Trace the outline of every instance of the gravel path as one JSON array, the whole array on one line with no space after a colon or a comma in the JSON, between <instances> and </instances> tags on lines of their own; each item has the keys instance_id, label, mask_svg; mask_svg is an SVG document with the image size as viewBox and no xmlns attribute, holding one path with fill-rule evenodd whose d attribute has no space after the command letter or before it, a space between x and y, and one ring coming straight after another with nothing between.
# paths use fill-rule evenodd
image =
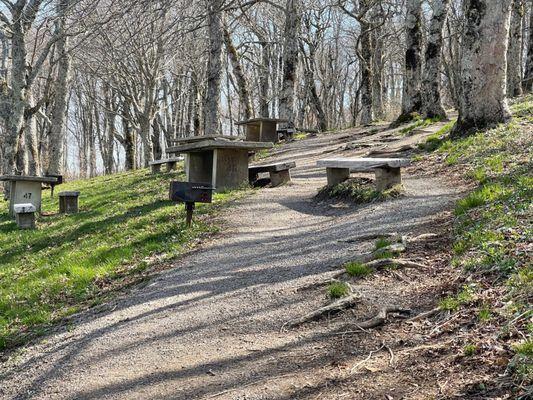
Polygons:
<instances>
[{"instance_id":1,"label":"gravel path","mask_svg":"<svg viewBox=\"0 0 533 400\"><path fill-rule=\"evenodd\" d=\"M325 173L314 166L316 160L357 137L356 132L319 137L291 144L278 152L277 159L297 159L298 167L293 175L294 183L286 187L260 190L224 212L225 228L224 233L178 262L175 268L160 275L144 287L140 287L113 303L113 309L81 319L71 330L55 334L26 349L6 364L0 381L0 399L197 399L204 398L235 399L282 399L298 379L298 372L310 366L305 356L319 344L320 327L280 332L284 322L324 303L324 297L316 292L295 290L324 276L346 259L369 250L371 242L357 241L357 237L375 233L398 232L430 232L434 216L451 205L458 193L440 180L409 174L405 181L408 196L390 202L359 207L335 206L313 202L313 197L325 181ZM379 302L395 302L394 292L386 297L369 284L359 289Z\"/></svg>"}]
</instances>

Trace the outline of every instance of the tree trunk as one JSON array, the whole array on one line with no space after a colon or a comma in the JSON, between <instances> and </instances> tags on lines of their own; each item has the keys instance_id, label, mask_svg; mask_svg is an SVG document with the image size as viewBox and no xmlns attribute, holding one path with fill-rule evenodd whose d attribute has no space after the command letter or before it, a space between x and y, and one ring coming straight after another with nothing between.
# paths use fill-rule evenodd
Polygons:
<instances>
[{"instance_id":1,"label":"tree trunk","mask_svg":"<svg viewBox=\"0 0 533 400\"><path fill-rule=\"evenodd\" d=\"M294 112L295 94L296 72L298 63L299 47L298 40L300 20L300 0L286 0L286 14L284 34L283 75L282 90L280 96L279 112L280 118L288 120L288 128L294 128Z\"/></svg>"},{"instance_id":2,"label":"tree trunk","mask_svg":"<svg viewBox=\"0 0 533 400\"><path fill-rule=\"evenodd\" d=\"M423 73L421 94L422 98L422 112L426 118L441 118L445 119L447 116L442 104L441 97L441 65L444 28L450 5L450 0L435 0L433 4L433 15L430 24L429 33L425 55L425 65Z\"/></svg>"},{"instance_id":3,"label":"tree trunk","mask_svg":"<svg viewBox=\"0 0 533 400\"><path fill-rule=\"evenodd\" d=\"M530 12L529 25L529 31L527 49L527 54L525 70L524 74L523 89L525 92L530 93L533 91L533 1L532 3Z\"/></svg>"},{"instance_id":4,"label":"tree trunk","mask_svg":"<svg viewBox=\"0 0 533 400\"><path fill-rule=\"evenodd\" d=\"M269 44L266 39L262 39L261 44L261 63L259 80L260 82L260 93L259 102L260 116L266 118L270 118L269 103L269 86L270 82L269 78L270 72L270 57L271 57Z\"/></svg>"},{"instance_id":5,"label":"tree trunk","mask_svg":"<svg viewBox=\"0 0 533 400\"><path fill-rule=\"evenodd\" d=\"M68 40L68 36L64 36L55 43L56 49L55 53L58 58L54 101L51 118L51 122L49 136L50 137L48 174L61 174L63 155L63 149L64 137L66 133L66 118L67 102L69 89L70 57L67 52ZM69 5L69 0L60 0L58 6L58 14L63 16L56 21L56 34L63 35L65 30L65 16L66 10Z\"/></svg>"},{"instance_id":6,"label":"tree trunk","mask_svg":"<svg viewBox=\"0 0 533 400\"><path fill-rule=\"evenodd\" d=\"M361 44L361 58L360 56L361 74L360 99L361 103L361 114L360 123L363 125L369 125L374 119L373 108L373 95L374 91L373 84L373 61L372 52L371 29L370 24L361 21L361 36L360 40Z\"/></svg>"},{"instance_id":7,"label":"tree trunk","mask_svg":"<svg viewBox=\"0 0 533 400\"><path fill-rule=\"evenodd\" d=\"M124 140L125 160L125 170L128 171L134 170L136 167L136 155L135 136L128 120L123 115L122 120L123 136Z\"/></svg>"},{"instance_id":8,"label":"tree trunk","mask_svg":"<svg viewBox=\"0 0 533 400\"><path fill-rule=\"evenodd\" d=\"M205 102L204 118L205 122L204 131L205 135L211 135L219 133L219 109L221 89L222 61L221 55L223 34L222 29L221 16L222 0L212 0L208 2L208 22L209 44L209 52L207 70L207 90Z\"/></svg>"},{"instance_id":9,"label":"tree trunk","mask_svg":"<svg viewBox=\"0 0 533 400\"><path fill-rule=\"evenodd\" d=\"M382 32L379 26L372 31L373 55L373 106L374 118L380 119L384 117L383 100L383 83L382 79L383 75L383 45ZM376 23L379 23L379 13L373 17Z\"/></svg>"},{"instance_id":10,"label":"tree trunk","mask_svg":"<svg viewBox=\"0 0 533 400\"><path fill-rule=\"evenodd\" d=\"M506 74L507 64L506 60L510 22L510 13L512 0L503 0L496 2L492 0L466 0L465 6L465 30L464 34L461 64L461 72L462 94L458 120L453 132L454 137L465 136L474 132L492 127L509 120L511 116L506 97Z\"/></svg>"},{"instance_id":11,"label":"tree trunk","mask_svg":"<svg viewBox=\"0 0 533 400\"><path fill-rule=\"evenodd\" d=\"M522 22L524 14L524 7L523 0L514 0L512 5L509 41L509 46L507 54L507 93L508 97L517 97L522 95Z\"/></svg>"},{"instance_id":12,"label":"tree trunk","mask_svg":"<svg viewBox=\"0 0 533 400\"><path fill-rule=\"evenodd\" d=\"M24 29L22 25L22 21L18 20L12 25L11 52L11 60L12 64L11 73L11 88L6 88L2 96L2 105L1 110L5 128L5 139L2 146L3 152L3 174L19 173L23 172L17 170L16 159L19 143L19 135L23 126L26 101L26 59L27 55Z\"/></svg>"},{"instance_id":13,"label":"tree trunk","mask_svg":"<svg viewBox=\"0 0 533 400\"><path fill-rule=\"evenodd\" d=\"M240 57L232 41L231 35L227 27L223 25L223 33L226 49L228 53L239 94L240 101L245 121L253 117L253 113L249 90L244 72L240 62Z\"/></svg>"},{"instance_id":14,"label":"tree trunk","mask_svg":"<svg viewBox=\"0 0 533 400\"><path fill-rule=\"evenodd\" d=\"M407 11L405 24L406 26L406 44L405 67L405 74L403 86L402 109L398 122L405 122L413 119L415 113L420 113L422 104L421 99L421 75L422 59L421 55L422 47L422 17L421 0L407 0Z\"/></svg>"},{"instance_id":15,"label":"tree trunk","mask_svg":"<svg viewBox=\"0 0 533 400\"><path fill-rule=\"evenodd\" d=\"M35 113L31 111L25 113L24 129L26 138L26 145L28 153L28 174L30 175L37 176L41 174L41 168L39 150L37 134L37 123ZM33 103L33 97L31 91L27 95L29 104Z\"/></svg>"}]
</instances>

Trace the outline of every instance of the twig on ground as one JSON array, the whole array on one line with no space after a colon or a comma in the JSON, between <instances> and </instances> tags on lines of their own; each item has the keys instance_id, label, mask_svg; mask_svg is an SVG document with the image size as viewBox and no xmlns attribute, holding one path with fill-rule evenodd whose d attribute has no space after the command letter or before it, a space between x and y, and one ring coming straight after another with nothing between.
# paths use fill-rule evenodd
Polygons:
<instances>
[{"instance_id":1,"label":"twig on ground","mask_svg":"<svg viewBox=\"0 0 533 400\"><path fill-rule=\"evenodd\" d=\"M393 352L391 348L385 345L385 347L389 352L390 356L389 365L391 367L393 367L394 363L394 359L395 357Z\"/></svg>"},{"instance_id":2,"label":"twig on ground","mask_svg":"<svg viewBox=\"0 0 533 400\"><path fill-rule=\"evenodd\" d=\"M422 319L428 318L440 312L442 310L438 307L433 309L419 314L407 320L407 322L413 322L418 321Z\"/></svg>"},{"instance_id":3,"label":"twig on ground","mask_svg":"<svg viewBox=\"0 0 533 400\"><path fill-rule=\"evenodd\" d=\"M353 366L350 370L350 375L354 374L359 367L367 362L371 359L374 354L379 352L386 346L382 344L382 346L378 349L370 352L368 356L363 360Z\"/></svg>"}]
</instances>

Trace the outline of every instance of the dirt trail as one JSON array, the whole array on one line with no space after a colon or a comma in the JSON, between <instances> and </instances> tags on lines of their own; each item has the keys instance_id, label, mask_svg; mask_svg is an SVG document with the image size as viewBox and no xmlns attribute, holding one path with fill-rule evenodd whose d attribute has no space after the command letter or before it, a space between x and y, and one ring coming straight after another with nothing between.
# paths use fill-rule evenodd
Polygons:
<instances>
[{"instance_id":1,"label":"dirt trail","mask_svg":"<svg viewBox=\"0 0 533 400\"><path fill-rule=\"evenodd\" d=\"M325 277L345 261L369 250L373 242L356 239L367 235L391 232L415 234L439 231L439 222L457 197L458 191L442 179L420 174L415 168L409 169L404 180L408 196L388 202L358 207L315 203L312 198L325 183L325 171L315 168L316 160L332 154L341 155L364 154L369 148L353 151L342 150L343 146L356 140L370 141L355 130L296 142L278 150L275 158L296 160L299 165L293 175L294 183L286 187L260 190L224 212L225 232L178 262L172 270L162 273L147 285L136 289L114 302L108 311L80 318L70 330L57 333L27 348L3 366L0 382L0 399L259 399L340 398L345 379L357 379L359 364L375 349L376 361L389 363L390 354L381 344L385 339L401 337L399 325L392 324L381 331L345 338L335 333L349 322L370 316L383 305L400 305L419 310L429 307L441 282L438 273L426 274L420 271L386 273L361 281L353 287L368 300L346 315L286 332L279 331L283 323L326 303L324 288L297 290ZM355 393L351 383L348 398L384 398L382 392L397 398L393 390L401 389L406 398L419 398L410 383L398 384L393 364L380 367L385 373L361 377ZM393 143L399 145L416 141L417 135ZM422 391L420 398L439 389L432 385L430 392ZM369 139L380 143L381 131Z\"/></svg>"}]
</instances>

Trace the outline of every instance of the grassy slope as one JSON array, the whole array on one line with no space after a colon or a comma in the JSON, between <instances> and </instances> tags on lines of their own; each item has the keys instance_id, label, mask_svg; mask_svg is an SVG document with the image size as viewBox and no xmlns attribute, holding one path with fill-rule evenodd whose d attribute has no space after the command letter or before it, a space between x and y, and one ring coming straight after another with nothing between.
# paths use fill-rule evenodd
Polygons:
<instances>
[{"instance_id":1,"label":"grassy slope","mask_svg":"<svg viewBox=\"0 0 533 400\"><path fill-rule=\"evenodd\" d=\"M478 340L465 347L465 354L486 352L487 357L492 348L486 345L488 337L495 338L502 347L509 350L510 356L508 371L512 372L518 388L524 392L533 379L533 310L531 301L533 292L533 272L531 248L532 228L533 168L531 156L533 148L533 96L519 100L513 106L514 118L511 123L460 140L452 141L447 139L447 134L453 123L427 141L426 150L436 150L439 156L444 158L448 168L455 168L463 173L465 179L475 183L475 189L465 198L458 202L455 212L453 266L462 269L466 282L455 296L441 300L441 308L451 311L471 311L476 325L474 329L479 332Z\"/></svg>"},{"instance_id":2,"label":"grassy slope","mask_svg":"<svg viewBox=\"0 0 533 400\"><path fill-rule=\"evenodd\" d=\"M215 226L204 223L208 218L202 218L190 229L185 229L183 206L178 207L168 200L169 180L183 178L180 173L155 175L148 174L146 170L74 182L60 186L57 190L80 190L82 194L80 198L81 213L73 216L54 215L38 218L38 229L34 231L20 231L7 215L7 203L0 202L0 350L23 342L27 337L45 329L47 325L76 312L82 307L95 304L103 300L104 294L142 277L155 261L159 262L180 255L199 235L215 230ZM236 197L237 192L215 196L215 206L200 206L196 214L210 214L217 204L223 204ZM58 198L50 199L49 192L45 192L43 208L44 213L55 213L58 208Z\"/></svg>"}]
</instances>

